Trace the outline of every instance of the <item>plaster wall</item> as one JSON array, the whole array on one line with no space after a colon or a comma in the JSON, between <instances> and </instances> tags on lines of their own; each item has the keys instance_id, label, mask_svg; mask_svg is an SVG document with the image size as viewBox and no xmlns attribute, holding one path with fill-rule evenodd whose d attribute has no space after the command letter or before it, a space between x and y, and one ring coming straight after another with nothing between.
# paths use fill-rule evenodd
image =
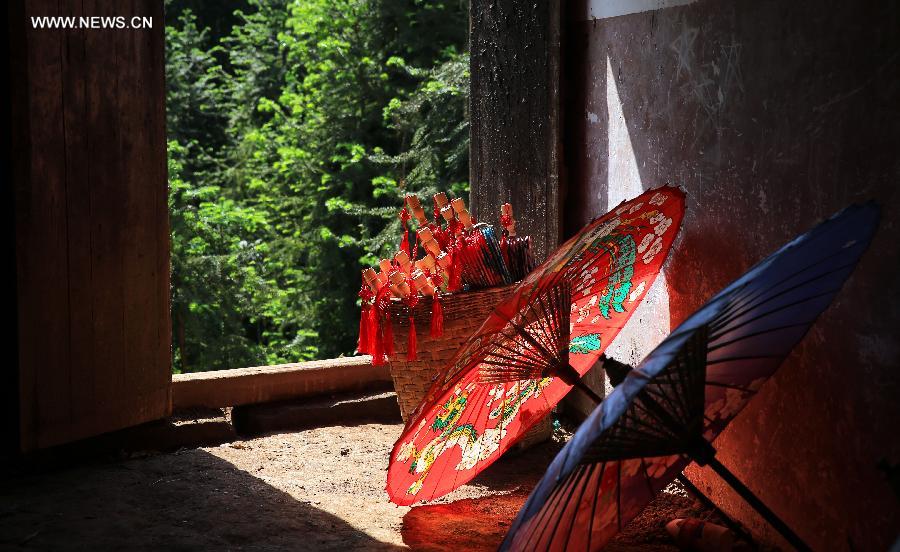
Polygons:
<instances>
[{"instance_id":1,"label":"plaster wall","mask_svg":"<svg viewBox=\"0 0 900 552\"><path fill-rule=\"evenodd\" d=\"M898 370L900 366L900 229L898 183L900 179L900 6L890 2L676 0L641 3L643 11L592 10L592 2L572 3L563 18L563 135L568 187L563 204L563 227L566 237L622 200L667 182L683 186L689 194L683 230L662 277L611 349L613 357L635 363L706 299L783 243L849 203L874 199L882 206L883 218L874 242L841 293L762 391L716 441L720 459L816 550L886 550L898 536L900 508L897 483L900 460ZM779 537L711 472L691 467L687 474L720 506L767 542L779 544Z\"/></svg>"}]
</instances>

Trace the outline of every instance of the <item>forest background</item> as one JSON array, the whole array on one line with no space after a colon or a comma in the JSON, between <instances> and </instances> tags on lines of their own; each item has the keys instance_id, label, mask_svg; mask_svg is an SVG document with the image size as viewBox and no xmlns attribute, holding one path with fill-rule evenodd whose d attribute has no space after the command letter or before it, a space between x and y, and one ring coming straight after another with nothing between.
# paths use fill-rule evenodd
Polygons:
<instances>
[{"instance_id":1,"label":"forest background","mask_svg":"<svg viewBox=\"0 0 900 552\"><path fill-rule=\"evenodd\" d=\"M468 1L406 0L169 0L166 4L166 59L169 195L172 276L173 370L180 373L292 362L352 354L357 343L359 271L396 249L401 235L397 213L407 192L418 192L423 198L443 189L460 196L468 193Z\"/></svg>"}]
</instances>

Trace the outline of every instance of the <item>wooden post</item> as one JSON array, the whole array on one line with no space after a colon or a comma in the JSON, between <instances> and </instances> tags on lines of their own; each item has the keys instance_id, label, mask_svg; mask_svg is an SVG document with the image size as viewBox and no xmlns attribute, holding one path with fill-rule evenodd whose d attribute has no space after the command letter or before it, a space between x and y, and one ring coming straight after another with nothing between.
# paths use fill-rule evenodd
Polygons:
<instances>
[{"instance_id":1,"label":"wooden post","mask_svg":"<svg viewBox=\"0 0 900 552\"><path fill-rule=\"evenodd\" d=\"M560 0L532 3L513 0L472 0L470 13L471 89L470 202L472 213L478 220L498 224L500 204L509 201L518 215L518 233L532 235L535 258L541 262L560 240L562 185L561 179L560 76Z\"/></svg>"}]
</instances>

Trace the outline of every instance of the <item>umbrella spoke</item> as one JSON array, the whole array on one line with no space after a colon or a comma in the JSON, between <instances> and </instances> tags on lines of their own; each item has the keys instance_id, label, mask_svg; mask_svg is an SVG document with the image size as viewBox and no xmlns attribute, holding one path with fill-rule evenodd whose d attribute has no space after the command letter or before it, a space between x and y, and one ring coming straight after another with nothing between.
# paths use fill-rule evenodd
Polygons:
<instances>
[{"instance_id":1,"label":"umbrella spoke","mask_svg":"<svg viewBox=\"0 0 900 552\"><path fill-rule=\"evenodd\" d=\"M802 288L816 281L855 266L855 261L833 268L792 286L775 294L765 298L754 304L746 307L743 307L738 311L719 316L725 320L718 325L726 324L748 312L754 310L767 303L785 295L791 292ZM771 287L758 294L763 296L766 291L771 291Z\"/></svg>"},{"instance_id":2,"label":"umbrella spoke","mask_svg":"<svg viewBox=\"0 0 900 552\"><path fill-rule=\"evenodd\" d=\"M751 393L755 394L757 391L744 386L712 381L708 380L704 383L709 386L721 387L729 389L733 389L741 391L747 393Z\"/></svg>"},{"instance_id":3,"label":"umbrella spoke","mask_svg":"<svg viewBox=\"0 0 900 552\"><path fill-rule=\"evenodd\" d=\"M754 360L771 359L775 358L779 359L784 357L780 354L775 355L745 355L725 358L717 359L712 361L708 361L706 365L715 365L729 362L750 360Z\"/></svg>"},{"instance_id":4,"label":"umbrella spoke","mask_svg":"<svg viewBox=\"0 0 900 552\"><path fill-rule=\"evenodd\" d=\"M604 462L600 464L600 472L597 479L597 482L594 493L595 497L592 503L590 520L592 521L588 525L588 543L587 550L590 551L591 549L590 543L593 535L593 523L598 503L602 495L602 485L607 463Z\"/></svg>"},{"instance_id":5,"label":"umbrella spoke","mask_svg":"<svg viewBox=\"0 0 900 552\"><path fill-rule=\"evenodd\" d=\"M556 500L547 510L548 517L556 517L557 523L560 517L556 512L563 503L563 496L569 493L569 489L573 487L577 478L574 472L567 477L562 486L558 486L554 491ZM540 525L541 530L536 540L533 541L537 547L542 542L544 535L550 524L541 518Z\"/></svg>"},{"instance_id":6,"label":"umbrella spoke","mask_svg":"<svg viewBox=\"0 0 900 552\"><path fill-rule=\"evenodd\" d=\"M621 494L621 480L622 464L622 460L617 460L616 483L616 514L618 530L620 533L622 529Z\"/></svg>"},{"instance_id":7,"label":"umbrella spoke","mask_svg":"<svg viewBox=\"0 0 900 552\"><path fill-rule=\"evenodd\" d=\"M590 471L594 465L580 465L572 475L573 483L572 487L565 501L567 506L572 505L572 496L574 495L576 488L581 487L581 492L575 505L577 511L577 503L580 501L584 491L583 478L585 471ZM562 514L556 517L553 529L547 544L549 548L555 540L563 518ZM573 512L572 524L574 524L575 512ZM568 534L571 535L571 523ZM566 508L560 513L565 514ZM568 542L568 535L566 539L566 545ZM565 544L562 549L565 550L566 546Z\"/></svg>"},{"instance_id":8,"label":"umbrella spoke","mask_svg":"<svg viewBox=\"0 0 900 552\"><path fill-rule=\"evenodd\" d=\"M806 321L799 323L782 325L775 327L768 328L754 332L741 335L741 336L728 341L712 344L714 340L711 339L709 348L707 350L709 353L727 346L735 344L750 338L757 337L770 333L786 330L793 328L808 327L811 321ZM729 328L727 334L744 325L745 324L740 325L732 328Z\"/></svg>"},{"instance_id":9,"label":"umbrella spoke","mask_svg":"<svg viewBox=\"0 0 900 552\"><path fill-rule=\"evenodd\" d=\"M840 255L848 253L845 249L841 249L832 253L821 259L805 266L774 283L769 286L758 289L755 295L748 297L740 297L740 294L747 292L750 288L746 286L736 292L735 299L740 298L740 301L734 300L728 309L724 310L722 315L729 316L731 310L743 308L747 302L754 301L766 293L799 275L828 261ZM824 273L829 274L840 269L855 265L855 261Z\"/></svg>"}]
</instances>

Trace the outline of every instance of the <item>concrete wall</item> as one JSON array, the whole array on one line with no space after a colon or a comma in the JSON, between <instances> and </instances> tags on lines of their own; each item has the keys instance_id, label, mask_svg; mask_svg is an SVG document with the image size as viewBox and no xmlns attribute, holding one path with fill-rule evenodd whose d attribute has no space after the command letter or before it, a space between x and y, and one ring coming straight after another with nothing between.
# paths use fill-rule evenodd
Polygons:
<instances>
[{"instance_id":1,"label":"concrete wall","mask_svg":"<svg viewBox=\"0 0 900 552\"><path fill-rule=\"evenodd\" d=\"M900 168L900 8L894 3L800 1L638 0L630 2L592 2L570 5L563 22L564 146L569 182L563 210L566 236L622 199L669 181L688 190L688 214L663 279L614 345L612 356L637 361L708 297L778 246L849 203L875 198L883 208L883 221L872 247L841 293L772 380L717 441L720 458L816 550L883 550L896 538L900 522L900 498L887 477L892 465L895 486L900 455L898 384L900 361L900 229L898 223ZM693 468L688 474L721 507L767 541L779 542L773 532L711 473Z\"/></svg>"}]
</instances>

